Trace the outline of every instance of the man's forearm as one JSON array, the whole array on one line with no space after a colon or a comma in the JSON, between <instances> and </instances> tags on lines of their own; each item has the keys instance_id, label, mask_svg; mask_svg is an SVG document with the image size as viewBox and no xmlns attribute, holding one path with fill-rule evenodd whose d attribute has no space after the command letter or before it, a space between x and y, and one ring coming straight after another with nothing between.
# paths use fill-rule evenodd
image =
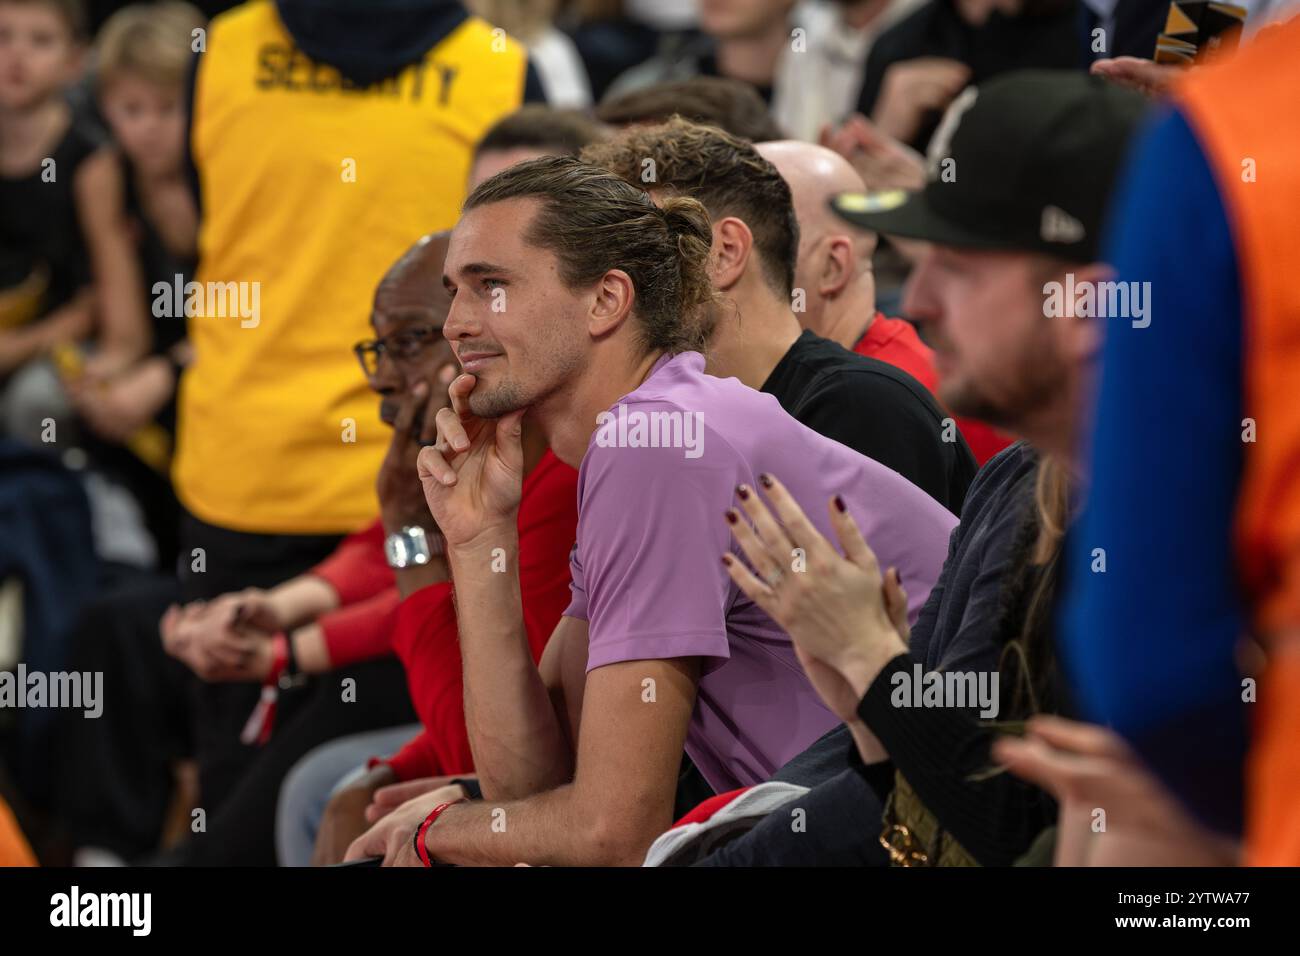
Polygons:
<instances>
[{"instance_id":1,"label":"man's forearm","mask_svg":"<svg viewBox=\"0 0 1300 956\"><path fill-rule=\"evenodd\" d=\"M323 628L319 624L311 623L295 629L288 634L288 639L292 644L293 655L301 672L307 674L319 674L327 672L333 668Z\"/></svg>"},{"instance_id":2,"label":"man's forearm","mask_svg":"<svg viewBox=\"0 0 1300 956\"><path fill-rule=\"evenodd\" d=\"M639 819L608 806L598 809L582 806L576 786L567 785L520 800L498 803L488 800L454 804L426 831L425 844L433 860L460 865L509 866L522 862L537 866L640 866L652 841L672 824L669 816L661 820Z\"/></svg>"},{"instance_id":3,"label":"man's forearm","mask_svg":"<svg viewBox=\"0 0 1300 956\"><path fill-rule=\"evenodd\" d=\"M322 578L309 574L303 574L279 585L267 592L267 597L284 627L290 629L315 620L319 616L339 607L340 601L333 587Z\"/></svg>"},{"instance_id":4,"label":"man's forearm","mask_svg":"<svg viewBox=\"0 0 1300 956\"><path fill-rule=\"evenodd\" d=\"M498 799L516 799L566 783L572 776L573 755L532 656L524 622L518 572L518 537L513 528L495 541L489 539L473 548L448 551L455 591L464 677L465 712L471 747L485 796Z\"/></svg>"}]
</instances>

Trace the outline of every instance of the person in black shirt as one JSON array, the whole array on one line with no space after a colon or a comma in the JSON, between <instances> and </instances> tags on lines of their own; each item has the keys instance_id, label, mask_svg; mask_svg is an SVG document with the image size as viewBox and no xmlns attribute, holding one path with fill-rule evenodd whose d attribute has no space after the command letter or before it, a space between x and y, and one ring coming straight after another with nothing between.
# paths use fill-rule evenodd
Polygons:
<instances>
[{"instance_id":1,"label":"person in black shirt","mask_svg":"<svg viewBox=\"0 0 1300 956\"><path fill-rule=\"evenodd\" d=\"M799 233L789 186L773 165L748 144L720 130L675 119L657 126L635 127L585 150L582 157L652 191L677 192L695 198L708 209L713 223L712 279L720 297L703 321L713 324L706 371L720 377L732 377L774 396L790 415L814 430L893 469L957 514L976 469L974 458L951 418L946 418L923 385L893 366L854 353L802 329L793 310L802 306L804 291L792 288Z\"/></svg>"},{"instance_id":2,"label":"person in black shirt","mask_svg":"<svg viewBox=\"0 0 1300 956\"><path fill-rule=\"evenodd\" d=\"M901 369L879 360L853 353L834 342L804 329L762 384L761 390L777 397L788 413L812 429L893 468L937 499L955 514L960 514L965 493L977 470L975 460L952 420L946 416L923 385Z\"/></svg>"},{"instance_id":3,"label":"person in black shirt","mask_svg":"<svg viewBox=\"0 0 1300 956\"><path fill-rule=\"evenodd\" d=\"M1086 61L1076 0L932 0L882 34L874 43L866 66L857 109L891 136L924 152L948 104L967 84L977 84L1003 73L1021 69L1081 69Z\"/></svg>"}]
</instances>

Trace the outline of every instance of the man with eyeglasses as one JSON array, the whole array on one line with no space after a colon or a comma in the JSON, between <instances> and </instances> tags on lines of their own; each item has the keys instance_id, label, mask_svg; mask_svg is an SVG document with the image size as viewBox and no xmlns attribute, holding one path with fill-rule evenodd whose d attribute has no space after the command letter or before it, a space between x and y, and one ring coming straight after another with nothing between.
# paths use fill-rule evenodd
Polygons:
<instances>
[{"instance_id":1,"label":"man with eyeglasses","mask_svg":"<svg viewBox=\"0 0 1300 956\"><path fill-rule=\"evenodd\" d=\"M282 799L307 848L281 862L309 862L317 823L329 825L321 860L341 852L365 827L364 811L378 786L436 787L473 769L464 721L456 619L440 535L425 502L414 462L422 443L433 441L435 413L448 402L445 376L456 361L441 332L450 302L440 280L447 233L422 238L389 270L375 292L371 320L375 337L354 346L369 388L380 396L379 417L395 429L376 481L381 516L340 543L322 563L267 590L245 589L169 610L162 621L163 646L200 678L204 689L245 687L275 701L274 710L245 708L236 715L253 760L221 808L207 808L207 827L162 861L174 865L275 865L277 796ZM100 793L97 832L121 833L138 809L120 781L171 776L170 759L160 738L165 731L197 731L200 714L178 702L188 675L157 651L157 641L118 631L104 655L134 662L112 686L167 684L169 705L157 694L133 708L109 708L121 718L90 722L78 752L95 753L97 777L109 783L78 782ZM529 471L520 512L520 570L535 660L569 600L568 556L576 533L576 475L529 435ZM315 747L350 742L351 749L326 748L338 772L297 776L297 802L287 800L286 773ZM156 846L158 820L132 822L144 836L115 850L129 860ZM383 759L344 790L320 820L334 783L374 755ZM201 757L206 738L196 732L191 752ZM310 779L329 780L323 790L311 792Z\"/></svg>"}]
</instances>

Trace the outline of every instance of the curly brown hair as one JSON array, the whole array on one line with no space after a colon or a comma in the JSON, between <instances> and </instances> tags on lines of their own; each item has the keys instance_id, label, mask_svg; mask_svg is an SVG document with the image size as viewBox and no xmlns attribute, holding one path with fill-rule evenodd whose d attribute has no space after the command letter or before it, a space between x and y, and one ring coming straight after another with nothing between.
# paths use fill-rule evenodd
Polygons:
<instances>
[{"instance_id":1,"label":"curly brown hair","mask_svg":"<svg viewBox=\"0 0 1300 956\"><path fill-rule=\"evenodd\" d=\"M678 196L658 206L643 192L606 170L571 157L546 157L513 165L477 187L463 205L466 212L484 205L519 198L536 198L541 205L524 232L527 243L551 250L559 260L561 278L571 290L589 286L610 270L621 270L630 277L636 294L632 311L640 326L639 337L642 354L664 351L672 354L703 349L712 330L707 321L715 296L707 269L712 233L707 212L697 200Z\"/></svg>"},{"instance_id":2,"label":"curly brown hair","mask_svg":"<svg viewBox=\"0 0 1300 956\"><path fill-rule=\"evenodd\" d=\"M749 143L715 127L700 125L675 116L663 124L628 128L610 140L589 145L582 153L582 159L611 171L636 186L652 191L666 190L701 201L714 221L733 215L749 227L768 286L786 298L792 293L800 233L789 187L776 168Z\"/></svg>"}]
</instances>

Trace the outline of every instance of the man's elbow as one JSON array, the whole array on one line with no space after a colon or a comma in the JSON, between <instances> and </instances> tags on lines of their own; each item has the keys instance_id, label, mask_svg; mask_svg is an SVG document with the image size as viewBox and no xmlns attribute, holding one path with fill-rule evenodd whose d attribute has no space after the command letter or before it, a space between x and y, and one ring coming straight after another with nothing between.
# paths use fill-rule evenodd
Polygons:
<instances>
[{"instance_id":1,"label":"man's elbow","mask_svg":"<svg viewBox=\"0 0 1300 956\"><path fill-rule=\"evenodd\" d=\"M651 844L671 824L670 820L652 819L643 814L630 811L619 813L612 809L596 814L588 831L584 856L589 858L585 864L595 866L641 866Z\"/></svg>"}]
</instances>

